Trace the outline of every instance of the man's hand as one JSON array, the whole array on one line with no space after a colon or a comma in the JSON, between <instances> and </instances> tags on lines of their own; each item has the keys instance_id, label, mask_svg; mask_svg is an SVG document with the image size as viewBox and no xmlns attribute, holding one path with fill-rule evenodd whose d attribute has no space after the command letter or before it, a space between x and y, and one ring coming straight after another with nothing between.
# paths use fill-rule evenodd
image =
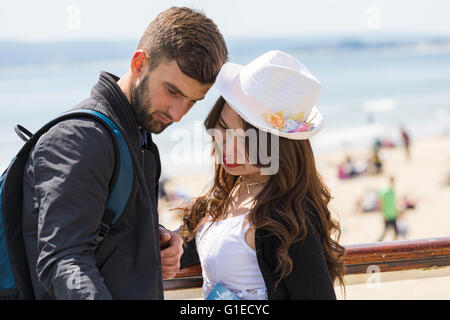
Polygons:
<instances>
[{"instance_id":1,"label":"man's hand","mask_svg":"<svg viewBox=\"0 0 450 320\"><path fill-rule=\"evenodd\" d=\"M165 280L170 279L175 277L178 272L180 268L180 259L183 252L183 239L177 234L160 226L159 228L160 234L161 263L162 267L162 278Z\"/></svg>"}]
</instances>

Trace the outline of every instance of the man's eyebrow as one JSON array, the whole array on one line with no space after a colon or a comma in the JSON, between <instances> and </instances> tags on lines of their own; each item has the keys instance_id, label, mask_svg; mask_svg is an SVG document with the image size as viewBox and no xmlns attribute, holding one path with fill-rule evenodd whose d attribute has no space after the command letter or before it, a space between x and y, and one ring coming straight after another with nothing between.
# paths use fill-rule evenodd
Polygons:
<instances>
[{"instance_id":1,"label":"man's eyebrow","mask_svg":"<svg viewBox=\"0 0 450 320\"><path fill-rule=\"evenodd\" d=\"M175 91L183 96L183 97L188 98L177 86L171 83L167 82L164 83L172 90ZM204 99L204 97L197 99L191 99L191 101L195 103L196 102Z\"/></svg>"}]
</instances>

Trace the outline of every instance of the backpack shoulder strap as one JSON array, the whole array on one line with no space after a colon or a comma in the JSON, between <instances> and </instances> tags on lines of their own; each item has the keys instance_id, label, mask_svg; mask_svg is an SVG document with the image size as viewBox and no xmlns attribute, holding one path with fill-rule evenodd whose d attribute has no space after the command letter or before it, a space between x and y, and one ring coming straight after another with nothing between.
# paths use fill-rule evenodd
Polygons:
<instances>
[{"instance_id":1,"label":"backpack shoulder strap","mask_svg":"<svg viewBox=\"0 0 450 320\"><path fill-rule=\"evenodd\" d=\"M42 134L48 131L51 127L60 122L71 118L80 117L88 117L97 120L107 128L113 138L116 151L116 158L114 174L111 184L110 193L106 204L104 213L96 241L99 243L104 239L112 224L116 222L120 217L128 201L131 194L133 183L133 166L129 148L124 136L116 124L108 117L104 114L98 111L90 109L76 109L67 112L49 122L40 129L27 140L27 145L34 145ZM23 148L19 153L29 151L29 148ZM22 133L24 128L16 126L16 133L18 128ZM26 132L28 136L30 132Z\"/></svg>"},{"instance_id":2,"label":"backpack shoulder strap","mask_svg":"<svg viewBox=\"0 0 450 320\"><path fill-rule=\"evenodd\" d=\"M34 295L28 267L26 251L22 235L23 172L29 153L40 137L58 122L75 117L92 118L103 124L113 138L115 149L115 165L113 177L109 186L110 191L96 241L98 245L105 237L111 225L119 219L130 197L132 191L134 170L130 150L122 133L116 124L105 115L99 112L88 109L76 109L68 112L54 119L46 124L34 134L19 125L15 130L26 143L20 150L0 177L0 299L10 298L19 299L33 299Z\"/></svg>"},{"instance_id":3,"label":"backpack shoulder strap","mask_svg":"<svg viewBox=\"0 0 450 320\"><path fill-rule=\"evenodd\" d=\"M67 115L85 115L93 117L99 120L108 128L114 139L116 147L116 167L113 180L113 185L105 207L105 210L96 240L98 244L103 241L108 233L111 226L113 224L119 219L128 201L131 194L133 183L133 167L130 152L126 140L118 127L112 120L102 113L98 111L90 109L79 109L64 113Z\"/></svg>"}]
</instances>

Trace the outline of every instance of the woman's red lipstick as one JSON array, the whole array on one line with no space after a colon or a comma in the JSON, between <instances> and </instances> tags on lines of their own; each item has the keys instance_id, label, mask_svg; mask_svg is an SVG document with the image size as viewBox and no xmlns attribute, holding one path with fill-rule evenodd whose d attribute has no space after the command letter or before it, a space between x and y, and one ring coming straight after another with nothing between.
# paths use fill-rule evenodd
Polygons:
<instances>
[{"instance_id":1,"label":"woman's red lipstick","mask_svg":"<svg viewBox=\"0 0 450 320\"><path fill-rule=\"evenodd\" d=\"M223 162L226 166L230 168L234 168L238 166L240 165L238 164L233 164L229 163L226 161L226 157L224 153L223 156Z\"/></svg>"}]
</instances>

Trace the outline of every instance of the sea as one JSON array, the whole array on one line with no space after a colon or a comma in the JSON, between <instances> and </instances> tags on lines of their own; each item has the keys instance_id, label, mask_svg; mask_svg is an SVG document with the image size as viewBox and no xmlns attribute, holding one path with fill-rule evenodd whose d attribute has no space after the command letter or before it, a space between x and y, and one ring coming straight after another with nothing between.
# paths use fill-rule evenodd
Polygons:
<instances>
[{"instance_id":1,"label":"sea","mask_svg":"<svg viewBox=\"0 0 450 320\"><path fill-rule=\"evenodd\" d=\"M281 50L296 56L322 83L322 92L316 106L324 116L324 126L321 132L310 141L316 153L371 146L377 138L388 139L397 144L401 142L400 127L406 128L412 140L450 133L450 38L423 36L418 37L397 35L372 38L363 38L355 36L270 38L241 38L227 39L231 62L246 64L269 50ZM14 126L19 124L34 132L48 121L69 109L89 95L91 87L97 82L100 71L104 70L120 76L126 73L136 45L134 41L21 42L0 40L0 171L4 170L24 143L14 132ZM184 175L194 175L211 169L211 143L202 125L205 118L219 95L214 86L203 101L198 102L184 118L153 138L159 148L162 161L162 177L168 178Z\"/></svg>"}]
</instances>

